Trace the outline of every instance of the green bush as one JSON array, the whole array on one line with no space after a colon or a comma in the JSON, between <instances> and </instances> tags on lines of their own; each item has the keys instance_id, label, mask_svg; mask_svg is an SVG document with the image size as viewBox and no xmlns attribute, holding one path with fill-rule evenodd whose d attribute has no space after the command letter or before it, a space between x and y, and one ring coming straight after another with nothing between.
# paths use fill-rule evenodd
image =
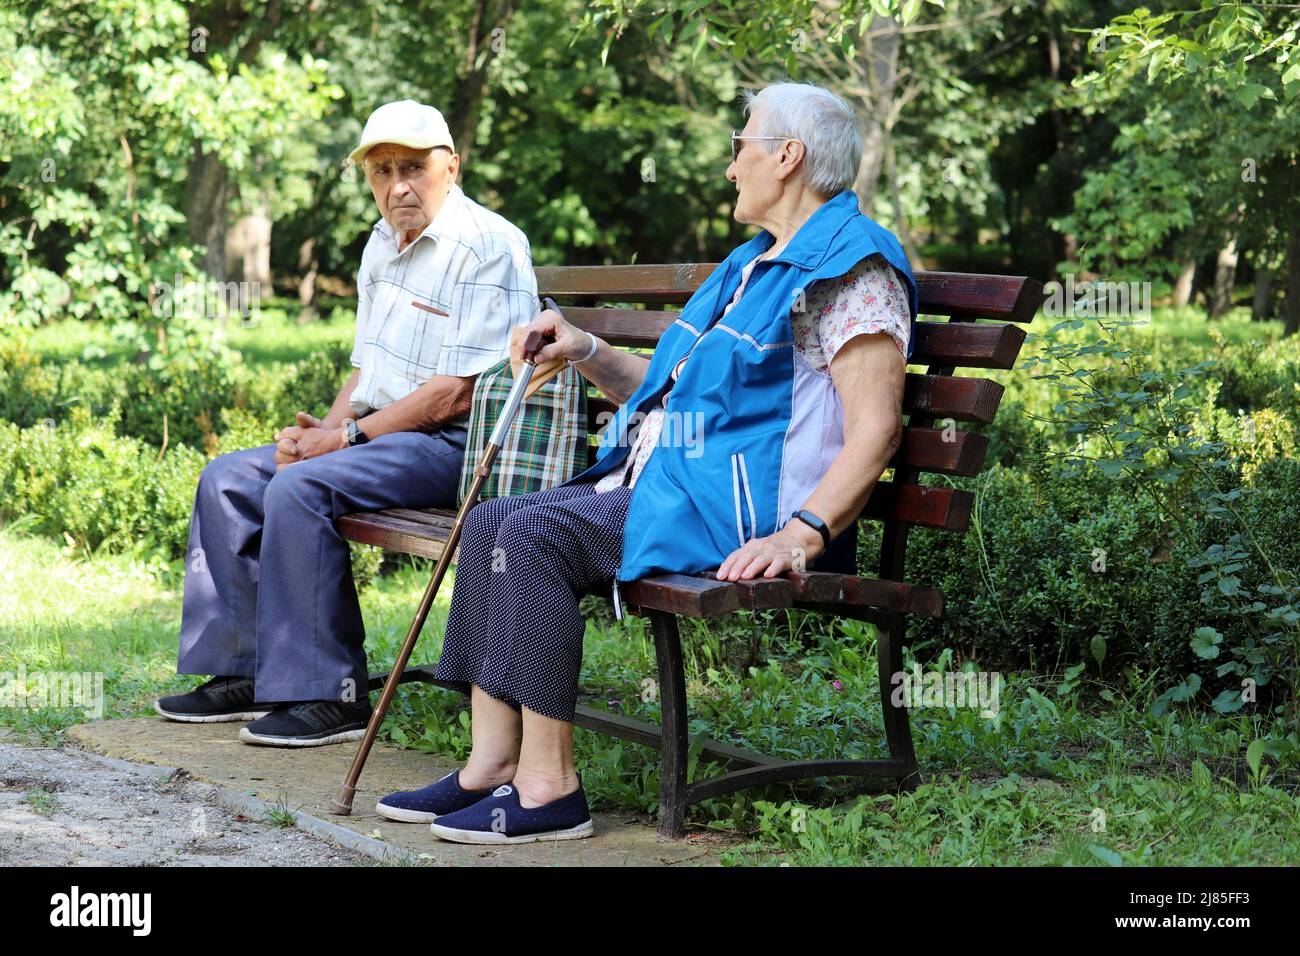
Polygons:
<instances>
[{"instance_id":1,"label":"green bush","mask_svg":"<svg viewBox=\"0 0 1300 956\"><path fill-rule=\"evenodd\" d=\"M1188 370L1186 353L1170 368L1125 351L1091 369L1079 358L1107 350L1063 348L1066 401L1038 389L1025 369L1016 392L1031 399L1005 403L990 433L989 467L977 478L951 481L977 496L970 529L964 536L915 528L909 539L907 579L943 589L948 605L942 620L912 622L915 647L951 648L991 667L1056 672L1082 664L1106 679L1123 669L1153 676L1161 705L1196 699L1228 713L1241 708L1243 685L1254 681L1263 707L1289 700L1293 718L1300 677L1297 588L1300 469L1298 419L1288 397L1300 393L1300 350L1293 341L1266 353L1253 343L1222 347L1215 366ZM861 543L861 567L874 567L878 534Z\"/></svg>"},{"instance_id":2,"label":"green bush","mask_svg":"<svg viewBox=\"0 0 1300 956\"><path fill-rule=\"evenodd\" d=\"M172 557L180 557L185 549L189 514L196 482L205 460L201 453L185 446L171 447L162 454L136 439L119 437L106 425L94 419L87 407L79 406L61 423L23 428L9 422L3 425L4 456L0 456L0 521L33 515L36 529L86 552L103 547L116 551L162 548Z\"/></svg>"},{"instance_id":3,"label":"green bush","mask_svg":"<svg viewBox=\"0 0 1300 956\"><path fill-rule=\"evenodd\" d=\"M143 441L157 448L182 444L213 454L220 443L219 429L224 415L236 409L263 423L253 444L266 444L276 429L293 423L296 410L307 410L323 417L351 369L346 354L316 353L298 361L273 363L255 368L238 364L231 353L189 353L161 366L126 362L101 368L74 360L48 365L18 337L0 340L0 418L25 428L48 422L63 423L73 408L82 407L93 418L111 425L118 435Z\"/></svg>"},{"instance_id":4,"label":"green bush","mask_svg":"<svg viewBox=\"0 0 1300 956\"><path fill-rule=\"evenodd\" d=\"M1220 352L1222 373L1221 405L1234 412L1239 408L1248 413L1258 409L1271 409L1295 421L1300 420L1300 336L1294 336L1278 341L1252 341L1222 346Z\"/></svg>"}]
</instances>

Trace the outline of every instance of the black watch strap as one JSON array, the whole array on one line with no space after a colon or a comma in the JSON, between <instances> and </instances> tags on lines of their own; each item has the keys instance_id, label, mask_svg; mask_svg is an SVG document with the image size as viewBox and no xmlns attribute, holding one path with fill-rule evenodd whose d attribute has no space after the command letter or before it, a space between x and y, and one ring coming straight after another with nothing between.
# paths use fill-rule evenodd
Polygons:
<instances>
[{"instance_id":1,"label":"black watch strap","mask_svg":"<svg viewBox=\"0 0 1300 956\"><path fill-rule=\"evenodd\" d=\"M360 429L355 419L348 419L346 423L347 435L347 439L349 446L353 446L365 444L369 439L365 432Z\"/></svg>"},{"instance_id":2,"label":"black watch strap","mask_svg":"<svg viewBox=\"0 0 1300 956\"><path fill-rule=\"evenodd\" d=\"M797 510L792 515L792 519L798 519L815 530L821 535L824 545L828 547L831 541L831 537L829 527L824 521L808 510Z\"/></svg>"}]
</instances>

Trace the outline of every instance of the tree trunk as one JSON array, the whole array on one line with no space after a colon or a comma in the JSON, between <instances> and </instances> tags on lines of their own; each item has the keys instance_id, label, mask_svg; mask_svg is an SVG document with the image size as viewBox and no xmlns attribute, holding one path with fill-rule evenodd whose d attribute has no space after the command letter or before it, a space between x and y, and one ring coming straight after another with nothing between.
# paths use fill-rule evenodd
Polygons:
<instances>
[{"instance_id":1,"label":"tree trunk","mask_svg":"<svg viewBox=\"0 0 1300 956\"><path fill-rule=\"evenodd\" d=\"M259 199L247 214L238 219L228 233L226 248L227 273L245 282L255 283L269 295L272 281L270 258L272 223L269 217L269 208L264 200Z\"/></svg>"},{"instance_id":2,"label":"tree trunk","mask_svg":"<svg viewBox=\"0 0 1300 956\"><path fill-rule=\"evenodd\" d=\"M1273 295L1273 275L1271 270L1264 261L1260 261L1256 265L1252 303L1252 321L1265 321L1272 318L1275 311L1275 303Z\"/></svg>"},{"instance_id":3,"label":"tree trunk","mask_svg":"<svg viewBox=\"0 0 1300 956\"><path fill-rule=\"evenodd\" d=\"M860 98L862 119L859 128L863 141L863 155L854 186L861 210L868 216L872 214L890 134L890 117L894 101L898 59L901 47L901 35L898 21L876 14L858 42L858 57L868 90L867 95Z\"/></svg>"},{"instance_id":4,"label":"tree trunk","mask_svg":"<svg viewBox=\"0 0 1300 956\"><path fill-rule=\"evenodd\" d=\"M319 315L317 307L317 281L319 270L319 262L314 250L315 241L312 237L302 243L299 250L298 267L303 276L297 289L301 306L298 321L299 326L317 319Z\"/></svg>"},{"instance_id":5,"label":"tree trunk","mask_svg":"<svg viewBox=\"0 0 1300 956\"><path fill-rule=\"evenodd\" d=\"M273 0L257 5L259 16L255 17L236 0L216 0L210 4L194 3L189 8L190 58L206 65L211 53L223 53L233 71L242 66L251 67L263 42L272 36L281 23L283 0ZM200 141L196 141L188 173L186 212L190 241L206 245L202 268L214 280L224 282L226 278L225 247L229 191L229 173L219 155L205 152ZM236 37L245 26L249 26L242 44L235 45Z\"/></svg>"},{"instance_id":6,"label":"tree trunk","mask_svg":"<svg viewBox=\"0 0 1300 956\"><path fill-rule=\"evenodd\" d=\"M1045 44L1040 45L1050 89L1061 89L1061 56L1059 39L1056 33L1055 22L1047 24ZM1073 233L1057 234L1054 229L1051 234L1054 245L1057 263L1069 263L1066 268L1077 269L1079 246L1077 235ZM1053 159L1066 148L1067 135L1064 112L1055 104L1049 113L1053 135ZM1054 104L1060 101L1053 99Z\"/></svg>"},{"instance_id":7,"label":"tree trunk","mask_svg":"<svg viewBox=\"0 0 1300 956\"><path fill-rule=\"evenodd\" d=\"M1220 318L1231 306L1238 262L1237 241L1235 235L1219 252L1217 256L1214 285L1208 308L1208 318L1212 320Z\"/></svg>"},{"instance_id":8,"label":"tree trunk","mask_svg":"<svg viewBox=\"0 0 1300 956\"><path fill-rule=\"evenodd\" d=\"M1186 306L1191 301L1196 265L1195 261L1188 261L1183 266L1181 271L1174 284L1172 296L1172 304L1176 307Z\"/></svg>"},{"instance_id":9,"label":"tree trunk","mask_svg":"<svg viewBox=\"0 0 1300 956\"><path fill-rule=\"evenodd\" d=\"M453 87L446 116L453 139L461 159L463 169L473 149L481 105L485 95L487 76L491 61L507 40L506 28L515 11L515 0L477 0L466 42L466 50Z\"/></svg>"},{"instance_id":10,"label":"tree trunk","mask_svg":"<svg viewBox=\"0 0 1300 956\"><path fill-rule=\"evenodd\" d=\"M224 282L226 278L225 252L227 224L228 174L226 166L217 154L204 152L202 145L196 141L194 145L194 157L190 164L187 183L187 224L191 242L206 246L202 262L204 271L216 281Z\"/></svg>"},{"instance_id":11,"label":"tree trunk","mask_svg":"<svg viewBox=\"0 0 1300 956\"><path fill-rule=\"evenodd\" d=\"M1287 257L1286 261L1287 279L1287 292L1283 303L1282 316L1284 321L1283 336L1290 336L1300 330L1300 222L1293 216L1288 226Z\"/></svg>"},{"instance_id":12,"label":"tree trunk","mask_svg":"<svg viewBox=\"0 0 1300 956\"><path fill-rule=\"evenodd\" d=\"M885 163L885 172L894 215L894 224L897 235L907 257L915 269L922 266L910 229L905 220L897 174L894 144L891 137L886 146Z\"/></svg>"}]
</instances>

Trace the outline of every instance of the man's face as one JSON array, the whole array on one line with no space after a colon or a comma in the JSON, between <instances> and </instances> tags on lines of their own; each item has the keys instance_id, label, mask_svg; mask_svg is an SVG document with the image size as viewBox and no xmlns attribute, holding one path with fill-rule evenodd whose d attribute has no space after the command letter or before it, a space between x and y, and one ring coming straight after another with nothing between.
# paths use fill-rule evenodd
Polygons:
<instances>
[{"instance_id":1,"label":"man's face","mask_svg":"<svg viewBox=\"0 0 1300 956\"><path fill-rule=\"evenodd\" d=\"M366 177L382 216L395 229L404 234L422 231L437 214L458 174L459 156L446 148L416 149L394 144L380 144L369 150L362 162Z\"/></svg>"}]
</instances>

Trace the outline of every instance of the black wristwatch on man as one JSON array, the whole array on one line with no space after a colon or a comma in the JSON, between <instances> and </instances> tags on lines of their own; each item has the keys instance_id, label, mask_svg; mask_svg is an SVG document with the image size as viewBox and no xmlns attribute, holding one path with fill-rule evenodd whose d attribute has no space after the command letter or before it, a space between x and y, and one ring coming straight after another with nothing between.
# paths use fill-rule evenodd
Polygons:
<instances>
[{"instance_id":1,"label":"black wristwatch on man","mask_svg":"<svg viewBox=\"0 0 1300 956\"><path fill-rule=\"evenodd\" d=\"M345 421L346 437L346 443L348 447L353 447L359 445L365 444L369 439L365 432L359 427L355 419L348 419Z\"/></svg>"}]
</instances>

